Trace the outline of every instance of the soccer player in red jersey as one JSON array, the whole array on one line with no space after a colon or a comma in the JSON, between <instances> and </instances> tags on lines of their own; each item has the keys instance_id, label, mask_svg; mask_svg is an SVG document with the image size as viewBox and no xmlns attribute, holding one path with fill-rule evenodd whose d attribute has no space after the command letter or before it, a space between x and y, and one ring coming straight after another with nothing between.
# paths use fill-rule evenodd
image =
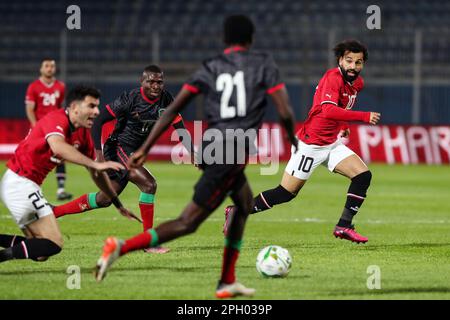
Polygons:
<instances>
[{"instance_id":1,"label":"soccer player in red jersey","mask_svg":"<svg viewBox=\"0 0 450 320\"><path fill-rule=\"evenodd\" d=\"M35 126L36 122L44 117L48 113L62 108L65 94L65 84L55 78L56 68L55 60L50 58L44 58L41 63L40 72L40 77L29 85L26 94L25 102L26 106L26 113L32 129ZM57 200L68 200L72 198L71 194L65 191L66 172L64 163L60 163L56 168L57 188Z\"/></svg>"},{"instance_id":2,"label":"soccer player in red jersey","mask_svg":"<svg viewBox=\"0 0 450 320\"><path fill-rule=\"evenodd\" d=\"M0 246L6 249L0 251L0 262L15 259L31 259L41 261L60 252L63 245L63 240L57 223L51 207L44 197L40 186L47 175L59 163L64 160L85 166L90 170L93 179L99 188L109 195L121 214L131 219L136 217L122 206L107 176L103 171L108 169L119 170L125 168L119 163L110 161L106 162L96 162L94 144L88 129L92 127L94 119L100 114L98 109L100 93L95 88L80 86L70 91L67 98L67 110L60 109L49 114L37 122L28 135L18 146L13 157L7 163L7 169L0 183L0 197L10 212L13 218L26 236L0 234Z\"/></svg>"},{"instance_id":3,"label":"soccer player in red jersey","mask_svg":"<svg viewBox=\"0 0 450 320\"><path fill-rule=\"evenodd\" d=\"M260 193L254 200L254 206L252 214L270 209L274 206L294 199L316 168L321 164L326 165L330 172L338 173L350 179L351 181L342 215L335 228L333 234L337 237L359 243L364 243L369 240L355 231L352 220L363 203L372 177L371 173L363 161L351 150L342 143L339 137L345 137L349 136L348 121L359 121L376 125L380 118L380 113L374 112L351 111L358 93L362 90L364 85L363 78L359 76L368 58L367 47L355 40L349 40L337 44L334 50L338 66L327 71L318 84L314 97L313 105L303 126L296 134L299 140L298 151L293 150L280 184L275 188ZM225 234L234 211L234 206L228 206L225 211L226 219L224 227Z\"/></svg>"},{"instance_id":4,"label":"soccer player in red jersey","mask_svg":"<svg viewBox=\"0 0 450 320\"><path fill-rule=\"evenodd\" d=\"M253 195L244 171L246 166L244 161L251 152L250 148L241 147L254 145L254 141L249 141L242 136L250 131L254 132L260 127L267 105L267 95L272 98L291 142L296 149L297 142L294 132L294 119L286 88L280 77L279 70L270 54L251 49L254 27L252 21L246 16L236 15L226 18L224 25L224 40L228 47L224 52L204 61L199 69L184 86L156 124L144 144L129 158L128 165L133 168L141 166L145 161L147 153L161 134L176 117L179 111L188 104L195 95L201 93L205 96L205 112L210 131L204 133L201 151L202 159L213 146L221 156L217 159L210 159L199 165L204 172L196 184L192 200L185 208L178 218L167 222L124 241L111 237L106 240L102 256L98 259L96 277L98 281L102 280L113 262L123 255L147 247L154 247L171 240L193 233L227 197L231 197L237 208L236 214L226 238L223 254L222 271L215 294L219 298L229 298L241 295L250 297L256 290L246 287L236 280L235 268L242 243L245 224L253 203ZM240 137L234 136L231 132L241 132ZM213 141L207 139L214 133ZM223 150L223 143L228 147Z\"/></svg>"}]
</instances>

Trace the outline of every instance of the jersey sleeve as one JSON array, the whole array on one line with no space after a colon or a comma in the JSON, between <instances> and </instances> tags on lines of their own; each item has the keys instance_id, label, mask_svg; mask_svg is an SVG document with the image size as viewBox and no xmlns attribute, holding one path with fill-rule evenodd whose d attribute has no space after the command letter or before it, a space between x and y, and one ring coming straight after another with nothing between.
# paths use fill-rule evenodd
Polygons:
<instances>
[{"instance_id":1,"label":"jersey sleeve","mask_svg":"<svg viewBox=\"0 0 450 320\"><path fill-rule=\"evenodd\" d=\"M212 84L212 78L211 74L208 70L206 63L203 63L202 67L197 70L189 79L183 86L183 89L185 89L189 91L194 94L197 94L201 92L206 92L206 89L211 82Z\"/></svg>"},{"instance_id":2,"label":"jersey sleeve","mask_svg":"<svg viewBox=\"0 0 450 320\"><path fill-rule=\"evenodd\" d=\"M106 104L106 108L111 115L116 118L120 117L121 114L127 113L131 104L131 99L129 93L125 92L117 98L111 103L107 105Z\"/></svg>"},{"instance_id":3,"label":"jersey sleeve","mask_svg":"<svg viewBox=\"0 0 450 320\"><path fill-rule=\"evenodd\" d=\"M28 87L26 92L25 101L26 102L32 102L36 104L37 103L37 99L34 88L35 87L33 83L30 83Z\"/></svg>"},{"instance_id":4,"label":"jersey sleeve","mask_svg":"<svg viewBox=\"0 0 450 320\"><path fill-rule=\"evenodd\" d=\"M63 136L61 137L66 138L66 134L68 131L68 120L63 118L64 117L47 117L47 121L40 121L41 127L45 138L46 140L49 136L56 135Z\"/></svg>"},{"instance_id":5,"label":"jersey sleeve","mask_svg":"<svg viewBox=\"0 0 450 320\"><path fill-rule=\"evenodd\" d=\"M285 85L281 80L279 69L272 56L268 54L266 61L264 65L264 79L263 79L267 94L271 94L277 91L285 86Z\"/></svg>"},{"instance_id":6,"label":"jersey sleeve","mask_svg":"<svg viewBox=\"0 0 450 320\"><path fill-rule=\"evenodd\" d=\"M321 91L321 96L319 97L320 105L322 105L328 103L338 106L339 101L340 83L338 78L331 75L327 75L321 85L322 87L320 93Z\"/></svg>"}]
</instances>

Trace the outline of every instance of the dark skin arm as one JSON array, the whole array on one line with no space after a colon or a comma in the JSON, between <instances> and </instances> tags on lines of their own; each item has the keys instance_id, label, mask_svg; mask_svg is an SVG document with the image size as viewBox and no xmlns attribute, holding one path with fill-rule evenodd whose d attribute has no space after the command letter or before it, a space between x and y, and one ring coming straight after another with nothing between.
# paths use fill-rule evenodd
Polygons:
<instances>
[{"instance_id":1,"label":"dark skin arm","mask_svg":"<svg viewBox=\"0 0 450 320\"><path fill-rule=\"evenodd\" d=\"M293 110L290 104L289 99L288 93L285 87L282 88L274 92L270 95L277 109L277 111L280 117L280 122L285 129L287 133L289 141L295 148L297 151L297 139L294 132L295 126L295 120Z\"/></svg>"},{"instance_id":2,"label":"dark skin arm","mask_svg":"<svg viewBox=\"0 0 450 320\"><path fill-rule=\"evenodd\" d=\"M128 161L128 166L131 168L137 168L143 165L146 159L146 157L150 149L165 130L170 126L172 122L181 110L190 102L194 95L186 89L181 89L173 102L167 107L162 116L156 123L152 129L149 135L143 145L134 153L130 157Z\"/></svg>"}]
</instances>

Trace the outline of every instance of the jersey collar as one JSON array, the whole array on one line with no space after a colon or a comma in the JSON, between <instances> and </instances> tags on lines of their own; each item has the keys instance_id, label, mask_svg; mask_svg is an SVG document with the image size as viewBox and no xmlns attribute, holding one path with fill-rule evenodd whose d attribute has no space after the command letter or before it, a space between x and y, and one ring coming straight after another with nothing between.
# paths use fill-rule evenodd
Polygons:
<instances>
[{"instance_id":1,"label":"jersey collar","mask_svg":"<svg viewBox=\"0 0 450 320\"><path fill-rule=\"evenodd\" d=\"M224 50L224 54L229 54L233 52L242 51L247 51L248 49L242 46L236 45L237 46L232 46L227 48Z\"/></svg>"},{"instance_id":2,"label":"jersey collar","mask_svg":"<svg viewBox=\"0 0 450 320\"><path fill-rule=\"evenodd\" d=\"M76 130L75 126L71 123L68 110L67 109L65 110L64 111L67 117L69 124L69 130L70 134L74 132Z\"/></svg>"},{"instance_id":3,"label":"jersey collar","mask_svg":"<svg viewBox=\"0 0 450 320\"><path fill-rule=\"evenodd\" d=\"M55 83L56 79L52 79L54 80L49 84L48 84L45 82L39 77L39 81L45 86L48 88L51 88Z\"/></svg>"},{"instance_id":4,"label":"jersey collar","mask_svg":"<svg viewBox=\"0 0 450 320\"><path fill-rule=\"evenodd\" d=\"M151 104L153 104L157 102L160 98L161 97L156 98L152 100L150 99L145 95L143 87L140 87L140 92L143 99L147 102Z\"/></svg>"}]
</instances>

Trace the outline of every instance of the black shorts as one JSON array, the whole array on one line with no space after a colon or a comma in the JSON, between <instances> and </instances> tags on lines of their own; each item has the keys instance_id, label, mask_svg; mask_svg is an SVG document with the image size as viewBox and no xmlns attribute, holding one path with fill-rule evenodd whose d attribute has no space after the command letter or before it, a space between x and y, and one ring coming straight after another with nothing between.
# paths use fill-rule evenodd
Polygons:
<instances>
[{"instance_id":1,"label":"black shorts","mask_svg":"<svg viewBox=\"0 0 450 320\"><path fill-rule=\"evenodd\" d=\"M196 204L206 209L211 212L213 211L222 204L226 197L234 192L238 192L247 180L244 173L245 165L229 164L214 164L210 165L206 165L203 170L203 174L195 186L193 200Z\"/></svg>"},{"instance_id":2,"label":"black shorts","mask_svg":"<svg viewBox=\"0 0 450 320\"><path fill-rule=\"evenodd\" d=\"M130 155L135 151L128 148L122 146L116 141L109 139L105 143L103 147L103 154L106 161L113 161L118 162L125 166L126 169L118 171L108 170L108 175L110 179L115 181L119 183L124 188L128 182L129 176L129 171L127 166L127 162Z\"/></svg>"}]
</instances>

